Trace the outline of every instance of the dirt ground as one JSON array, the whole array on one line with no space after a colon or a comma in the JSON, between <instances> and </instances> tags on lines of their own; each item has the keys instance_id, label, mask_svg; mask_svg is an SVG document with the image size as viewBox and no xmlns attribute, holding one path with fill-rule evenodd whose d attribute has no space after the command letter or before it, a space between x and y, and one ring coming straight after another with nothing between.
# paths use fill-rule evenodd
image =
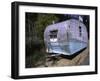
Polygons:
<instances>
[{"instance_id":1,"label":"dirt ground","mask_svg":"<svg viewBox=\"0 0 100 81\"><path fill-rule=\"evenodd\" d=\"M42 65L39 67L53 67L57 66L55 67L60 66L72 66L85 65L89 65L89 48L87 48L73 58L72 59L60 57L57 57L57 59L51 59L50 61L50 58L47 58L47 60L45 64L46 65Z\"/></svg>"}]
</instances>

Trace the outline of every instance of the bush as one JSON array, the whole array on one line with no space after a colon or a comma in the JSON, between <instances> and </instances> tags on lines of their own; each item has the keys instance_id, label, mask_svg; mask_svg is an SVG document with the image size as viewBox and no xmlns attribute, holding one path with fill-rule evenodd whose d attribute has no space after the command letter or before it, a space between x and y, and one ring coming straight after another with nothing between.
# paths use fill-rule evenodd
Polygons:
<instances>
[{"instance_id":1,"label":"bush","mask_svg":"<svg viewBox=\"0 0 100 81\"><path fill-rule=\"evenodd\" d=\"M42 45L41 41L35 41L35 40L31 42L26 44L26 56L27 56L34 53L36 51L40 51L43 47L43 43Z\"/></svg>"},{"instance_id":2,"label":"bush","mask_svg":"<svg viewBox=\"0 0 100 81\"><path fill-rule=\"evenodd\" d=\"M26 68L36 67L42 65L46 64L45 63L46 56L45 58L46 54L44 53L39 51L35 51L34 53L29 56L27 56L26 61Z\"/></svg>"}]
</instances>

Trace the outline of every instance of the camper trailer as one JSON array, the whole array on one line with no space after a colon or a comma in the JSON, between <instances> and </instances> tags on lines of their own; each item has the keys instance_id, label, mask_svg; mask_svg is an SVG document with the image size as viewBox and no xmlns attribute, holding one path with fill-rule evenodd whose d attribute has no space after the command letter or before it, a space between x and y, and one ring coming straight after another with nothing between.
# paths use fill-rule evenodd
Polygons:
<instances>
[{"instance_id":1,"label":"camper trailer","mask_svg":"<svg viewBox=\"0 0 100 81\"><path fill-rule=\"evenodd\" d=\"M44 41L46 49L46 52L52 55L52 54L56 56L57 55L62 55L60 54L67 55L72 55L81 50L87 47L88 42L88 38L87 31L85 24L83 24L83 22L79 20L74 19L70 19L62 22L56 23L50 24L52 25L47 26L44 32Z\"/></svg>"}]
</instances>

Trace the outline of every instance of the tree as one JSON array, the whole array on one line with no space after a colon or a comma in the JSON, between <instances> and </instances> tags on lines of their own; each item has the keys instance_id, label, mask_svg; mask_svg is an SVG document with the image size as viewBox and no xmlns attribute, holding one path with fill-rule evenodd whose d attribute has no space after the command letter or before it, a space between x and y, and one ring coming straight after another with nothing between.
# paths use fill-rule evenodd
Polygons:
<instances>
[{"instance_id":1,"label":"tree","mask_svg":"<svg viewBox=\"0 0 100 81\"><path fill-rule=\"evenodd\" d=\"M34 50L39 50L44 47L44 36L43 38L44 34L44 31L47 26L51 24L52 24L53 21L57 22L59 20L57 16L56 18L56 15L50 14L34 13L26 13L26 24L25 27L26 25L25 31L26 32L25 35L26 42L25 40L26 44L26 55L34 54L33 53Z\"/></svg>"}]
</instances>

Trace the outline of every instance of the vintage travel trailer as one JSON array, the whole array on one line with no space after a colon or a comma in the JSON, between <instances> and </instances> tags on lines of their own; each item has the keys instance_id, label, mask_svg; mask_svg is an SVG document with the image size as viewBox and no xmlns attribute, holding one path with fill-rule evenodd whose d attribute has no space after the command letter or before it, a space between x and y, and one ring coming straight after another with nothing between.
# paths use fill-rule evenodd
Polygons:
<instances>
[{"instance_id":1,"label":"vintage travel trailer","mask_svg":"<svg viewBox=\"0 0 100 81\"><path fill-rule=\"evenodd\" d=\"M60 54L67 55L72 55L81 50L87 47L88 42L88 38L87 31L85 24L83 24L83 22L79 20L74 19L70 19L62 22L52 24L46 27L45 31L44 32L44 41L46 49L46 52L54 55L62 55Z\"/></svg>"}]
</instances>

